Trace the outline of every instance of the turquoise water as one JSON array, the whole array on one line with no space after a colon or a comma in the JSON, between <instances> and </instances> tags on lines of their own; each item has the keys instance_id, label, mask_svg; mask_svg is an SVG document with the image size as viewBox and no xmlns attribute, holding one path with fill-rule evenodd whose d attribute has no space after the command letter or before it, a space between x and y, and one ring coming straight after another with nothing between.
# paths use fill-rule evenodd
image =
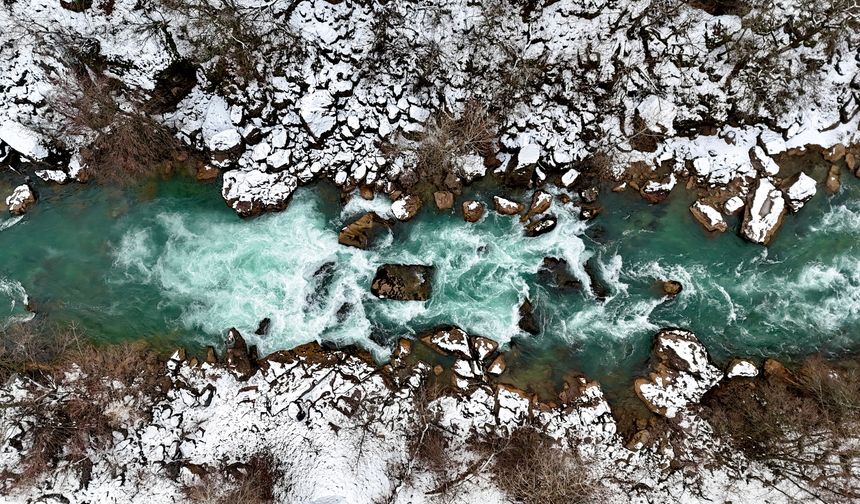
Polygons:
<instances>
[{"instance_id":1,"label":"turquoise water","mask_svg":"<svg viewBox=\"0 0 860 504\"><path fill-rule=\"evenodd\" d=\"M733 233L710 237L695 223L687 210L690 197L678 189L664 206L648 206L635 195L603 193L604 212L588 225L577 220L575 209L553 204L560 223L553 232L536 238L523 238L518 220L489 212L479 224L465 224L460 215L427 208L412 222L400 224L371 251L339 246L336 235L343 223L371 208L383 213L389 207L384 198L368 202L355 197L343 208L334 189L319 185L298 190L287 212L241 221L221 202L217 186L179 179L125 191L90 186L43 189L41 202L20 221L0 216L0 320L26 316L23 297L28 296L46 320L78 322L95 339L111 341L144 338L193 347L220 343L224 330L237 326L264 353L314 340L359 344L384 359L394 340L437 324L452 323L513 346L521 359L537 362L551 374L575 367L596 379L628 379L646 360L652 333L662 326L683 326L695 330L718 360L734 355L791 357L817 351L838 353L857 350L860 334L860 182L845 176L842 192L831 198L819 193L799 215L789 217L769 250L746 242ZM437 268L432 299L426 303L377 300L368 291L376 266L386 262L433 264ZM536 274L545 256L564 258L585 287L590 283L583 264L589 259L610 291L606 301L597 301L588 288L559 291ZM517 309L523 298L531 298L542 332L536 337L519 331ZM670 278L682 281L685 290L673 300L662 296L656 282ZM257 337L252 333L264 316L272 319L269 335ZM477 196L489 202L493 193L484 191Z\"/></svg>"}]
</instances>

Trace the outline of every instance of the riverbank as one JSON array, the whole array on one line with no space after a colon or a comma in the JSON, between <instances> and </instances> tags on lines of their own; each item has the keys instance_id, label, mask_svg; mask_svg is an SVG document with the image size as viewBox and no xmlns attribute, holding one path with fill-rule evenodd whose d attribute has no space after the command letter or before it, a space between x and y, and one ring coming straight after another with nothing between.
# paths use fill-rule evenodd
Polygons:
<instances>
[{"instance_id":1,"label":"riverbank","mask_svg":"<svg viewBox=\"0 0 860 504\"><path fill-rule=\"evenodd\" d=\"M738 411L745 394L732 389L780 387L810 374L808 370L788 371L777 363L734 363L725 374L710 364L706 352L690 332L665 329L654 337L651 374L636 383L637 393L656 414L639 420L637 430L623 439L598 384L572 374L554 401L545 402L512 386L488 381L499 355L474 338L459 339L450 331L428 335L424 342L401 341L392 362L381 368L366 354L324 349L314 343L254 360L238 332L233 333L219 360L189 358L179 350L160 368L137 366L136 379L124 380L117 362L104 362L103 377L93 382L82 370L45 376L37 370L17 377L0 389L7 407L0 414L6 435L0 453L7 497L20 502L187 502L203 495L205 503L229 499L264 463L267 486L262 493L278 501L417 502L492 500L498 502L586 499L590 502L709 502L715 497L741 500L752 493L770 502L848 502L858 486L855 473L838 471L839 464L854 464L849 451L830 450L816 465L806 466L801 458L818 453L817 442L791 454L795 459L756 457L714 430L722 414ZM35 456L33 440L78 419L56 417L85 390L92 399L107 398L107 404L96 404L108 427L108 437L90 437L75 450L62 445L72 438L62 436L39 470L15 484ZM424 344L457 360L441 373L410 355ZM850 372L850 368L818 364L822 374ZM804 393L814 407L833 413L815 394ZM821 431L836 446L851 439L836 439L836 431ZM772 427L791 429L789 414ZM716 392L723 405L701 399ZM845 374L845 384L854 388L857 376Z\"/></svg>"}]
</instances>

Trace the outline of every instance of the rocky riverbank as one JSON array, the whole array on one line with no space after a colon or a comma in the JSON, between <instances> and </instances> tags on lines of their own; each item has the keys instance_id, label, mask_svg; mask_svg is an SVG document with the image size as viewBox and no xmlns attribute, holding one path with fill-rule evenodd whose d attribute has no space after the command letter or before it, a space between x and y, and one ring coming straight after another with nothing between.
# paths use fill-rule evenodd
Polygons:
<instances>
[{"instance_id":1,"label":"rocky riverbank","mask_svg":"<svg viewBox=\"0 0 860 504\"><path fill-rule=\"evenodd\" d=\"M527 430L548 437L537 460L553 460L556 453L575 455L578 464L554 466L553 471L575 470L581 484L567 491L595 502L710 502L717 498L748 503L750 494L770 502L839 502L840 490L858 488L856 471L831 473L828 464L797 469L786 461L757 460L714 432L714 412L702 405L702 397L716 390L768 386L797 377L772 360L761 369L752 361L736 360L723 371L713 365L694 334L680 329L664 329L655 335L651 374L635 382L636 393L655 414L636 421L640 428L623 439L599 385L573 373L553 402L541 402L536 396L505 383L504 356L490 339L471 337L457 328L442 328L416 341L403 340L389 363L380 367L361 352L327 349L313 343L258 359L237 331L231 331L221 361L211 349L205 361L176 351L154 381L161 392L142 407L131 387L105 376L102 385L118 391L103 408L112 434L106 444L60 448L40 472L20 479L40 435L50 427L57 404L74 400L87 377L73 365L63 377L47 381L36 374L15 376L0 389L5 406L0 414L4 436L0 452L0 471L4 476L3 491L11 502L187 502L204 485L211 500L231 493L254 460L267 459L272 476L271 493L278 502L434 502L517 501L532 495L495 477L507 446ZM411 356L419 344L455 360L433 367ZM540 488L547 474L526 464L519 469ZM849 466L858 462L848 451L830 454ZM746 401L745 394L723 395L720 400Z\"/></svg>"}]
</instances>

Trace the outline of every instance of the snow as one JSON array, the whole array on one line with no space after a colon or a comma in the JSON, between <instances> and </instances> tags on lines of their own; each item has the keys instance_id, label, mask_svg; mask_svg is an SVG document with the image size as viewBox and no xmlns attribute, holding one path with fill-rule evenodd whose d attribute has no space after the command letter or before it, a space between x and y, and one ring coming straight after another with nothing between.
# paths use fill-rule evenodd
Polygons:
<instances>
[{"instance_id":1,"label":"snow","mask_svg":"<svg viewBox=\"0 0 860 504\"><path fill-rule=\"evenodd\" d=\"M578 178L579 174L577 170L573 169L569 169L563 174L561 178L561 182L563 186L568 188L572 186Z\"/></svg>"},{"instance_id":2,"label":"snow","mask_svg":"<svg viewBox=\"0 0 860 504\"><path fill-rule=\"evenodd\" d=\"M4 200L11 214L18 215L25 213L28 209L35 201L35 195L28 185L23 184L16 187L11 195Z\"/></svg>"},{"instance_id":3,"label":"snow","mask_svg":"<svg viewBox=\"0 0 860 504\"><path fill-rule=\"evenodd\" d=\"M34 131L26 127L17 121L7 120L0 127L0 139L20 154L28 158L35 160L42 160L48 156L48 149L44 146L42 138Z\"/></svg>"},{"instance_id":4,"label":"snow","mask_svg":"<svg viewBox=\"0 0 860 504\"><path fill-rule=\"evenodd\" d=\"M520 150L518 156L518 162L520 166L525 166L535 164L538 162L541 152L540 146L530 143L523 146Z\"/></svg>"},{"instance_id":5,"label":"snow","mask_svg":"<svg viewBox=\"0 0 860 504\"><path fill-rule=\"evenodd\" d=\"M727 226L722 214L716 209L711 206L698 201L696 201L691 208L692 213L700 215L704 219L702 223L710 231L720 230L721 231L725 231Z\"/></svg>"},{"instance_id":6,"label":"snow","mask_svg":"<svg viewBox=\"0 0 860 504\"><path fill-rule=\"evenodd\" d=\"M520 203L498 196L494 196L494 206L501 211L501 213L507 214L509 215L518 213L521 209Z\"/></svg>"},{"instance_id":7,"label":"snow","mask_svg":"<svg viewBox=\"0 0 860 504\"><path fill-rule=\"evenodd\" d=\"M299 113L306 126L311 134L315 139L320 140L334 129L336 124L336 116L332 110L334 103L334 99L330 92L326 90L317 90L302 97L299 101Z\"/></svg>"},{"instance_id":8,"label":"snow","mask_svg":"<svg viewBox=\"0 0 860 504\"><path fill-rule=\"evenodd\" d=\"M754 146L750 152L750 159L755 167L762 171L767 176L774 176L778 174L780 168L772 158L766 154L759 146Z\"/></svg>"},{"instance_id":9,"label":"snow","mask_svg":"<svg viewBox=\"0 0 860 504\"><path fill-rule=\"evenodd\" d=\"M649 95L637 106L636 110L646 129L650 132L671 135L675 132L673 125L679 109L672 103L662 98L655 95Z\"/></svg>"},{"instance_id":10,"label":"snow","mask_svg":"<svg viewBox=\"0 0 860 504\"><path fill-rule=\"evenodd\" d=\"M739 359L733 362L726 373L726 378L743 377L753 377L757 376L759 372L755 364L747 360Z\"/></svg>"},{"instance_id":11,"label":"snow","mask_svg":"<svg viewBox=\"0 0 860 504\"><path fill-rule=\"evenodd\" d=\"M730 214L734 214L743 208L744 204L745 204L743 199L737 196L733 196L733 197L727 200L724 206L726 213Z\"/></svg>"},{"instance_id":12,"label":"snow","mask_svg":"<svg viewBox=\"0 0 860 504\"><path fill-rule=\"evenodd\" d=\"M785 193L789 206L794 213L800 210L816 193L816 181L801 171L796 179L787 189Z\"/></svg>"},{"instance_id":13,"label":"snow","mask_svg":"<svg viewBox=\"0 0 860 504\"><path fill-rule=\"evenodd\" d=\"M69 179L69 175L65 172L61 170L37 170L35 173L38 177L47 182L51 182L55 183L62 184L66 183Z\"/></svg>"},{"instance_id":14,"label":"snow","mask_svg":"<svg viewBox=\"0 0 860 504\"><path fill-rule=\"evenodd\" d=\"M235 129L229 129L217 133L211 136L208 145L209 149L214 152L225 152L233 150L241 144L242 138L239 132Z\"/></svg>"},{"instance_id":15,"label":"snow","mask_svg":"<svg viewBox=\"0 0 860 504\"><path fill-rule=\"evenodd\" d=\"M225 173L223 178L222 195L229 206L242 216L251 216L266 211L281 210L285 208L288 201L297 186L297 181L295 177L286 172L265 173L258 170L246 171L233 170Z\"/></svg>"}]
</instances>

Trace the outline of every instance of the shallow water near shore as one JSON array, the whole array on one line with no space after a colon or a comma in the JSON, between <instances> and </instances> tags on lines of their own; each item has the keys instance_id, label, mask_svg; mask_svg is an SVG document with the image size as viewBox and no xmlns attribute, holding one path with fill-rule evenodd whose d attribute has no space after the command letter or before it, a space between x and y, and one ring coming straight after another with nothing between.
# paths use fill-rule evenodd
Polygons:
<instances>
[{"instance_id":1,"label":"shallow water near shore","mask_svg":"<svg viewBox=\"0 0 860 504\"><path fill-rule=\"evenodd\" d=\"M395 340L439 324L458 324L471 333L489 336L512 348L509 361L523 368L512 376L518 381L556 381L572 367L608 384L627 384L647 360L651 336L661 326L683 326L695 331L718 361L737 355L791 358L813 352L839 353L857 350L860 340L860 182L845 175L841 193L831 198L820 192L798 215L789 215L769 250L746 242L732 232L716 236L704 232L688 212L690 197L678 189L664 205L650 206L631 194L602 193L603 214L588 224L578 221L575 209L553 204L560 223L553 232L536 238L523 237L518 219L488 212L481 222L467 225L458 212L440 212L428 205L413 222L399 224L370 251L339 246L336 233L345 222L371 208L384 213L389 205L384 196L368 202L356 197L343 207L336 190L322 184L298 190L287 211L242 221L222 203L217 186L181 179L153 183L133 190L67 186L42 190L40 203L23 219L0 218L0 322L26 318L25 296L46 321L75 322L101 342L149 338L163 345L218 346L225 330L234 325L265 353L314 340L360 345L384 360ZM386 262L435 265L433 295L427 303L378 300L368 290L377 266ZM546 256L565 259L585 288L560 291L536 273ZM535 337L517 328L517 309L524 298L532 299L541 333ZM592 296L584 264L590 258L610 293L604 302ZM685 288L674 300L663 296L657 283L665 279L679 280ZM271 318L268 336L254 336L259 320ZM474 196L490 203L493 192L479 188Z\"/></svg>"}]
</instances>

